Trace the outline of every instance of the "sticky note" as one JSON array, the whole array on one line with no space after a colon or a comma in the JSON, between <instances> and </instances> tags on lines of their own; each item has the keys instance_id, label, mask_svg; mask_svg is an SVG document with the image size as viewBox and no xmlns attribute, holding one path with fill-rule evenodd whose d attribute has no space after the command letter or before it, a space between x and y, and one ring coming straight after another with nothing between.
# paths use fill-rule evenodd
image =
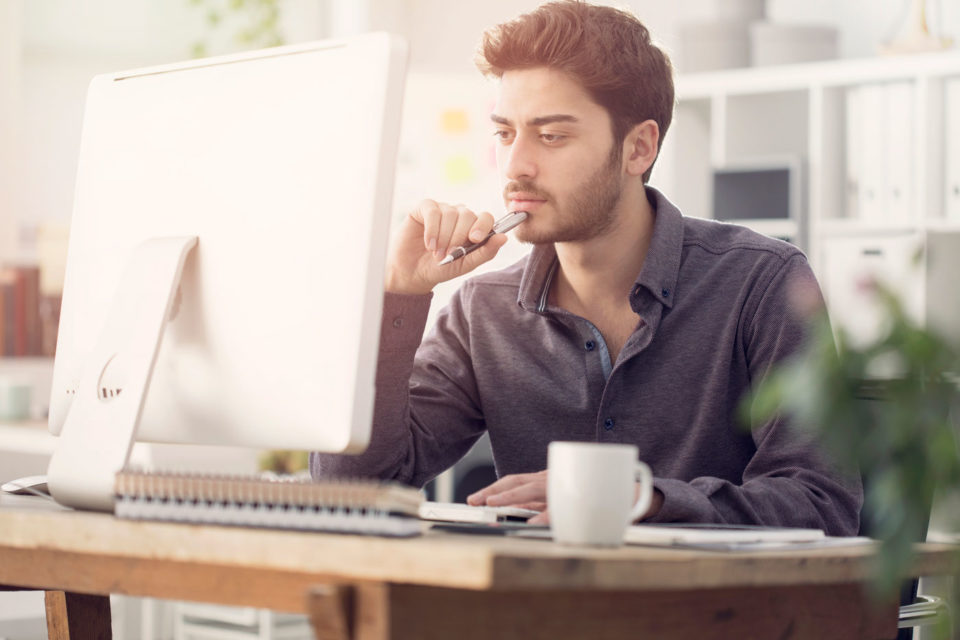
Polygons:
<instances>
[{"instance_id":1,"label":"sticky note","mask_svg":"<svg viewBox=\"0 0 960 640\"><path fill-rule=\"evenodd\" d=\"M441 131L446 134L455 134L464 133L469 130L469 118L467 112L462 109L447 109L442 112L441 119Z\"/></svg>"},{"instance_id":2,"label":"sticky note","mask_svg":"<svg viewBox=\"0 0 960 640\"><path fill-rule=\"evenodd\" d=\"M447 159L444 164L444 173L446 181L451 184L462 184L470 181L474 178L476 171L470 158L464 155L457 155Z\"/></svg>"}]
</instances>

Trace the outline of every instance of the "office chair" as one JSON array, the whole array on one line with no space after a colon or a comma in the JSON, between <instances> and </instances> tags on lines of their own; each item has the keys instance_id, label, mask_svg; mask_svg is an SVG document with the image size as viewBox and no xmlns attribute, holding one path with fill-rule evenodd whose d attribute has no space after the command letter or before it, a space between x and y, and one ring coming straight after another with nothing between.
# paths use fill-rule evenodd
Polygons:
<instances>
[{"instance_id":1,"label":"office chair","mask_svg":"<svg viewBox=\"0 0 960 640\"><path fill-rule=\"evenodd\" d=\"M900 592L900 604L897 640L913 640L915 628L937 624L950 613L945 603L939 597L918 594L919 578L903 581ZM870 410L876 412L884 410L883 404L885 400L884 387L883 383L863 383L857 396L859 401L866 403ZM868 513L862 510L860 516L860 524L859 535L871 537L872 529ZM923 505L926 517L917 542L924 542L927 535L932 505L932 501ZM870 483L870 477L862 477L865 492Z\"/></svg>"}]
</instances>

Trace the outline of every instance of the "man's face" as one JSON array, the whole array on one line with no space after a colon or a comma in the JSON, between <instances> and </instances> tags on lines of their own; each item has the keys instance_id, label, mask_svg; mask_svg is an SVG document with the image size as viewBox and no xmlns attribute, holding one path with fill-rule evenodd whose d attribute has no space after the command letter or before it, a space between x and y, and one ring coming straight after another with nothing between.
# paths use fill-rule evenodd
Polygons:
<instances>
[{"instance_id":1,"label":"man's face","mask_svg":"<svg viewBox=\"0 0 960 640\"><path fill-rule=\"evenodd\" d=\"M501 80L498 102L491 117L498 140L497 161L504 190L504 201L509 211L523 210L529 213L528 219L514 231L521 242L540 243L585 241L602 234L613 225L622 185L621 144L613 140L610 117L605 109L594 102L579 84L565 73L543 67L505 72Z\"/></svg>"}]
</instances>

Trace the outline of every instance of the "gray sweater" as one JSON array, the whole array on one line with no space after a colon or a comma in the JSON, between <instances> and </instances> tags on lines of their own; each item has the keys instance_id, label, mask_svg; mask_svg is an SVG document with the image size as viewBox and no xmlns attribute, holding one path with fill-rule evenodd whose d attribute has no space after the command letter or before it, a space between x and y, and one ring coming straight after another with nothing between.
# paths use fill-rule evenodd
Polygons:
<instances>
[{"instance_id":1,"label":"gray sweater","mask_svg":"<svg viewBox=\"0 0 960 640\"><path fill-rule=\"evenodd\" d=\"M555 439L637 444L641 459L648 463L666 500L654 521L740 523L821 528L834 536L857 533L862 494L859 479L843 476L782 418L746 430L736 419L737 405L752 383L803 344L805 324L794 314L789 293L799 284L820 292L805 256L795 247L734 225L686 217L658 191L647 190L656 212L653 236L645 263L628 295L639 324L612 363L601 335L589 321L549 304L547 295L557 262L553 245L535 246L530 255L508 269L471 278L460 288L421 344L431 297L385 294L373 432L369 450L358 456L312 454L313 476L377 476L420 486L461 458L485 430L489 433L498 475L538 471L546 467L547 444Z\"/></svg>"}]
</instances>

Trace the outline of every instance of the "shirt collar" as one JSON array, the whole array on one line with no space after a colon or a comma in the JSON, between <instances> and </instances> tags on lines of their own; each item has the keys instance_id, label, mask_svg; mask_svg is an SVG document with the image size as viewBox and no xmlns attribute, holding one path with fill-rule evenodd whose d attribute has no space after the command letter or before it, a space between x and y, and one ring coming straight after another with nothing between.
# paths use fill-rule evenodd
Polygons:
<instances>
[{"instance_id":1,"label":"shirt collar","mask_svg":"<svg viewBox=\"0 0 960 640\"><path fill-rule=\"evenodd\" d=\"M629 295L634 309L641 290L645 289L660 303L669 308L673 306L681 259L683 236L683 217L679 209L657 190L651 187L646 187L647 196L651 203L655 216L653 234L644 264ZM518 295L518 304L526 310L541 313L545 311L550 286L558 265L554 244L543 244L534 246L523 272Z\"/></svg>"}]
</instances>

